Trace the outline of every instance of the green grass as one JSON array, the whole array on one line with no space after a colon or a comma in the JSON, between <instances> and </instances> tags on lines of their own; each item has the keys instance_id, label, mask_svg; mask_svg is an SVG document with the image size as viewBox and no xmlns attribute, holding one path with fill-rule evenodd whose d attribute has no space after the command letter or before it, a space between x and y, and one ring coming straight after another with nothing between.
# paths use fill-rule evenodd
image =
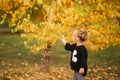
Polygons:
<instances>
[{"instance_id":1,"label":"green grass","mask_svg":"<svg viewBox=\"0 0 120 80\"><path fill-rule=\"evenodd\" d=\"M1 35L0 36L0 61L5 60L13 62L14 60L19 62L19 60L23 60L22 61L26 60L30 62L38 62L36 63L40 62L41 55L43 52L43 50L40 51L36 53L32 53L25 47L23 43L24 39L21 38L20 35L13 35L9 34L5 35L3 34ZM88 63L94 63L99 60L102 61L114 62L115 64L118 63L120 63L120 47L112 47L111 45L111 47L103 51L88 51L89 57ZM51 52L52 63L55 65L64 64L68 63L70 56L70 52L69 52L65 50L64 51L64 46L61 41L58 41L56 44L52 45ZM20 57L19 55L20 53ZM119 64L118 65L120 66Z\"/></svg>"},{"instance_id":2,"label":"green grass","mask_svg":"<svg viewBox=\"0 0 120 80\"><path fill-rule=\"evenodd\" d=\"M6 65L9 64L18 64L18 67L20 63L26 61L31 64L38 63L36 64L40 64L41 54L42 56L43 50L40 51L35 53L31 53L28 49L27 50L23 43L23 41L26 39L21 38L20 35L16 34L17 35L7 34L0 34L0 67L2 67L2 65L3 61ZM106 70L107 73L108 71L108 73L113 71L115 73L120 74L120 47L118 46L112 47L114 46L111 46L105 50L101 51L102 50L96 51L89 51L88 49L88 56L89 54L88 61L88 65L92 71L92 69L96 69L100 67L108 69L106 68L108 67L117 66L118 68L118 70L114 70L114 67L113 70ZM64 46L61 41L58 41L56 44L52 45L51 52L51 66L56 66L67 65L65 64L69 65L70 56L70 52L64 50ZM101 70L98 70L98 76L99 74L103 75L102 74ZM93 72L88 73L91 75L92 73ZM108 80L106 79L105 79L103 80ZM92 68L91 66L92 64Z\"/></svg>"},{"instance_id":3,"label":"green grass","mask_svg":"<svg viewBox=\"0 0 120 80\"><path fill-rule=\"evenodd\" d=\"M18 35L10 35L12 34L8 35L10 34L5 35L1 34L3 35L0 35L0 61L2 61L3 60L8 62L9 63L10 62L15 63L13 62L18 63L20 62L18 61L25 61L26 60L30 62L33 62L36 61L34 62L39 61L35 59L37 58L38 60L39 54L41 54L41 52L35 55L33 55L35 54L31 55L31 52L25 47L23 43L24 39L21 38L20 35L16 34Z\"/></svg>"}]
</instances>

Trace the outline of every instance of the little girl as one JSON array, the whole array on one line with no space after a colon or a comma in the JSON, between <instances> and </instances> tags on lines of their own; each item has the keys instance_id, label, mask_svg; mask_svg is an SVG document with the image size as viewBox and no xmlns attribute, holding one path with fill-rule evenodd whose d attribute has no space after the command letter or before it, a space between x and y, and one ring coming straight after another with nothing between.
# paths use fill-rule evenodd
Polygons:
<instances>
[{"instance_id":1,"label":"little girl","mask_svg":"<svg viewBox=\"0 0 120 80\"><path fill-rule=\"evenodd\" d=\"M73 34L73 40L74 44L70 45L72 44L67 43L65 39L63 37L61 40L64 44L65 45L65 49L69 51L71 51L71 59L70 64L71 68L74 72L74 76L73 80L86 80L87 70L87 58L88 56L86 48L84 44L84 43L87 39L88 33L87 35L87 31L83 30L75 30Z\"/></svg>"}]
</instances>

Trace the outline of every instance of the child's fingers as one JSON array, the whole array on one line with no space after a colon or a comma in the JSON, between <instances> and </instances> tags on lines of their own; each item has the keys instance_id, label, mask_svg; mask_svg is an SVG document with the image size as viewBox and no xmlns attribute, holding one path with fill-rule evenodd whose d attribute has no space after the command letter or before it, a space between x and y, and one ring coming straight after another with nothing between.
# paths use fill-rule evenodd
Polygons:
<instances>
[{"instance_id":1,"label":"child's fingers","mask_svg":"<svg viewBox=\"0 0 120 80\"><path fill-rule=\"evenodd\" d=\"M63 39L65 39L64 35L62 38Z\"/></svg>"},{"instance_id":2,"label":"child's fingers","mask_svg":"<svg viewBox=\"0 0 120 80\"><path fill-rule=\"evenodd\" d=\"M61 41L64 41L64 38L61 38Z\"/></svg>"},{"instance_id":3,"label":"child's fingers","mask_svg":"<svg viewBox=\"0 0 120 80\"><path fill-rule=\"evenodd\" d=\"M61 38L61 40L64 40L64 34Z\"/></svg>"}]
</instances>

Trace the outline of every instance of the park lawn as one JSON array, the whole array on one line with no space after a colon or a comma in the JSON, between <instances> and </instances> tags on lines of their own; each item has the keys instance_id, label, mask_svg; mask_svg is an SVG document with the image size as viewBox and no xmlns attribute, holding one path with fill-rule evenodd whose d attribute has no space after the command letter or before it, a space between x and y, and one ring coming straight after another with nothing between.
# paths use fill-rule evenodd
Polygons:
<instances>
[{"instance_id":1,"label":"park lawn","mask_svg":"<svg viewBox=\"0 0 120 80\"><path fill-rule=\"evenodd\" d=\"M70 56L70 52L64 50L64 47L60 40L55 44L52 45L51 52L51 65L50 70L48 73L44 73L40 72L39 68L40 66L40 61L43 50L40 51L35 53L31 53L29 49L25 49L27 48L23 45L23 41L26 39L21 38L19 34L0 34L0 80L5 80L9 79L10 80L72 80L72 77L73 73L69 65ZM120 78L120 47L117 46L113 47L111 45L111 47L105 50L101 51L88 51L89 56L88 61L88 74L87 79L90 80L119 80Z\"/></svg>"}]
</instances>

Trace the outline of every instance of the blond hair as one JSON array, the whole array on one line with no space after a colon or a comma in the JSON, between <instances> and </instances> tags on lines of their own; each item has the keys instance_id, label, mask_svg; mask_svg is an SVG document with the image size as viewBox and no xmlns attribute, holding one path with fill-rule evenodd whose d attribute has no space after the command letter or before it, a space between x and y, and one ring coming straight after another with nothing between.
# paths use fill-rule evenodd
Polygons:
<instances>
[{"instance_id":1,"label":"blond hair","mask_svg":"<svg viewBox=\"0 0 120 80\"><path fill-rule=\"evenodd\" d=\"M88 31L84 30L77 30L77 36L80 40L81 41L83 42L87 40L88 36Z\"/></svg>"}]
</instances>

